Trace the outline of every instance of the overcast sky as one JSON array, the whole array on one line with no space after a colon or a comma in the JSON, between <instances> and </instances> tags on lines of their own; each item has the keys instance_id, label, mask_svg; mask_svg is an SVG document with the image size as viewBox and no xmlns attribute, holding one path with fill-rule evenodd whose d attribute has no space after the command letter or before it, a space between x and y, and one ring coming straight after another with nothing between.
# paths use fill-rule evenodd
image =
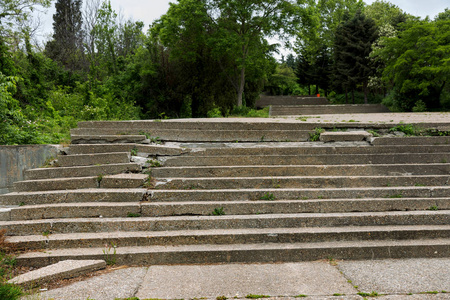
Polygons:
<instances>
[{"instance_id":1,"label":"overcast sky","mask_svg":"<svg viewBox=\"0 0 450 300\"><path fill-rule=\"evenodd\" d=\"M148 25L165 13L166 13L169 7L169 2L177 2L174 0L152 0L148 1L138 0L111 0L111 5L116 12L121 11L125 18L126 19L131 18L135 21L144 21L145 25L145 29L147 29ZM390 2L396 5L408 13L422 17L430 16L432 18L439 13L450 7L450 0L391 0ZM42 18L43 22L42 30L43 34L51 35L52 29L52 16L55 10L53 8L48 10L47 14ZM374 0L364 0L368 4L374 2Z\"/></svg>"}]
</instances>

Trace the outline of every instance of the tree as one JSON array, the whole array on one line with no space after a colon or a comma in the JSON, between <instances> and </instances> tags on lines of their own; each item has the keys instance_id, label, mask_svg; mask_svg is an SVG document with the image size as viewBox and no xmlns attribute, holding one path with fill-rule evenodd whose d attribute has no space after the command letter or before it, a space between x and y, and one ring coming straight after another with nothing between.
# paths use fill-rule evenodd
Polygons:
<instances>
[{"instance_id":1,"label":"tree","mask_svg":"<svg viewBox=\"0 0 450 300\"><path fill-rule=\"evenodd\" d=\"M368 86L369 78L374 72L369 55L372 49L372 45L377 38L377 31L376 26L373 20L366 17L359 9L355 15L343 23L336 28L335 39L335 80L346 90L351 89L354 103L354 96L353 92L358 84L362 84L364 92L365 103L367 104Z\"/></svg>"},{"instance_id":2,"label":"tree","mask_svg":"<svg viewBox=\"0 0 450 300\"><path fill-rule=\"evenodd\" d=\"M405 25L405 29L399 33L398 37L386 38L383 43L384 47L378 50L377 55L385 62L386 67L383 73L383 79L393 86L395 97L393 105L399 110L410 111L416 105L418 101L422 101L429 108L438 108L440 105L439 99L450 78L450 20L439 20L432 22L428 20L417 22L411 22Z\"/></svg>"},{"instance_id":3,"label":"tree","mask_svg":"<svg viewBox=\"0 0 450 300\"><path fill-rule=\"evenodd\" d=\"M74 70L79 69L81 66L82 55L84 51L83 42L84 34L82 25L81 0L58 0L55 5L56 9L56 13L53 16L53 28L54 32L52 41L48 42L46 46L46 52L49 57L61 63L61 64L69 69Z\"/></svg>"},{"instance_id":4,"label":"tree","mask_svg":"<svg viewBox=\"0 0 450 300\"><path fill-rule=\"evenodd\" d=\"M235 77L232 82L237 94L237 100L236 104L238 107L242 106L245 83L246 70L249 62L249 56L253 47L257 47L261 45L261 40L266 36L271 36L281 31L289 29L294 19L295 6L293 2L288 0L208 0L206 5L208 10L208 13L213 23L215 34L214 40L215 44L214 47L216 51L226 51L231 54L234 54Z\"/></svg>"}]
</instances>

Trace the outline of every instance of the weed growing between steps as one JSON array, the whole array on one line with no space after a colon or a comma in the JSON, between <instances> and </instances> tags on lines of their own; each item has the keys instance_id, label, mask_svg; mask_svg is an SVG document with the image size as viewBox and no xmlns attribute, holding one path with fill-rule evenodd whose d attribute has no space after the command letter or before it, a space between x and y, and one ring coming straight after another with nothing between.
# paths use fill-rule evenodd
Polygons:
<instances>
[{"instance_id":1,"label":"weed growing between steps","mask_svg":"<svg viewBox=\"0 0 450 300\"><path fill-rule=\"evenodd\" d=\"M412 124L403 124L391 128L390 127L389 132L401 132L405 134L407 136L450 136L450 131L442 131L434 128L422 129Z\"/></svg>"},{"instance_id":2,"label":"weed growing between steps","mask_svg":"<svg viewBox=\"0 0 450 300\"><path fill-rule=\"evenodd\" d=\"M7 281L15 276L16 270L15 271L16 259L12 254L13 248L10 244L6 242L6 238L5 236L6 230L2 229L4 230L0 230L0 299L5 300L15 300L20 298L23 294L22 288L12 284L7 283Z\"/></svg>"},{"instance_id":3,"label":"weed growing between steps","mask_svg":"<svg viewBox=\"0 0 450 300\"><path fill-rule=\"evenodd\" d=\"M320 136L324 131L325 133L325 129L321 128L314 128L315 132L314 133L310 133L310 141L315 142L313 141L318 141L320 140Z\"/></svg>"},{"instance_id":4,"label":"weed growing between steps","mask_svg":"<svg viewBox=\"0 0 450 300\"><path fill-rule=\"evenodd\" d=\"M102 250L102 251L104 255L104 259L107 265L111 266L116 264L117 260L117 245L113 243L108 244L110 245L105 245L105 249Z\"/></svg>"}]
</instances>

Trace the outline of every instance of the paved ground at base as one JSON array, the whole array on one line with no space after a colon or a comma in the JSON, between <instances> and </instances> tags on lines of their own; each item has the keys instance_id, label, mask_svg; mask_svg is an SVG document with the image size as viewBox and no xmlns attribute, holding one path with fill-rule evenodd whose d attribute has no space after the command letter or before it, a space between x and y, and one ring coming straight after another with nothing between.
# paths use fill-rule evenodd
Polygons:
<instances>
[{"instance_id":1,"label":"paved ground at base","mask_svg":"<svg viewBox=\"0 0 450 300\"><path fill-rule=\"evenodd\" d=\"M274 299L292 299L296 296L307 295L309 299L364 299L358 293L369 293L373 291L385 295L375 298L385 300L406 299L410 300L437 299L450 299L450 294L442 291L450 292L450 259L401 259L399 260L352 261L342 261L335 263L326 261L276 264L234 264L222 265L158 266L121 269L114 272L72 284L63 288L52 290L41 294L23 297L27 300L79 300L93 299L98 300L113 300L117 298L137 297L141 299L215 299L219 296L241 299L250 294L270 296ZM437 294L430 294L430 292L440 292Z\"/></svg>"},{"instance_id":2,"label":"paved ground at base","mask_svg":"<svg viewBox=\"0 0 450 300\"><path fill-rule=\"evenodd\" d=\"M193 119L172 119L167 121L174 122L244 122L265 122L270 123L275 122L298 123L300 119L304 123L354 123L352 121L364 123L398 123L402 122L407 124L410 123L448 123L450 119L450 112L425 112L421 113L380 113L358 114L347 114L325 115L285 116L281 117L261 118L215 118Z\"/></svg>"}]
</instances>

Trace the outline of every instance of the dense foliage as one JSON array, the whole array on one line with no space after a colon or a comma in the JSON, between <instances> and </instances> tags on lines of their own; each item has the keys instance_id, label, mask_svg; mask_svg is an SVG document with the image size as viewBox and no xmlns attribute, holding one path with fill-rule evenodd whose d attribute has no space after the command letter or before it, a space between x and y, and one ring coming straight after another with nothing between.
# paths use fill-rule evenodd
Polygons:
<instances>
[{"instance_id":1,"label":"dense foliage","mask_svg":"<svg viewBox=\"0 0 450 300\"><path fill-rule=\"evenodd\" d=\"M383 102L394 110L407 111L441 110L450 108L450 88L448 84L450 65L450 11L446 10L433 20L423 20L407 14L391 3L379 0L368 6L360 0L226 0L178 0L172 3L168 11L145 31L143 22L121 19L108 0L57 0L51 39L42 47L34 44L31 12L38 7L49 7L50 0L0 0L0 144L57 143L68 139L68 130L83 120L109 120L230 116L231 115L262 116L268 113L251 110L260 93L289 95L324 94L337 103L347 102L350 92L355 103ZM268 39L278 35L287 46L295 39L291 54L277 62L277 45L271 45Z\"/></svg>"}]
</instances>

